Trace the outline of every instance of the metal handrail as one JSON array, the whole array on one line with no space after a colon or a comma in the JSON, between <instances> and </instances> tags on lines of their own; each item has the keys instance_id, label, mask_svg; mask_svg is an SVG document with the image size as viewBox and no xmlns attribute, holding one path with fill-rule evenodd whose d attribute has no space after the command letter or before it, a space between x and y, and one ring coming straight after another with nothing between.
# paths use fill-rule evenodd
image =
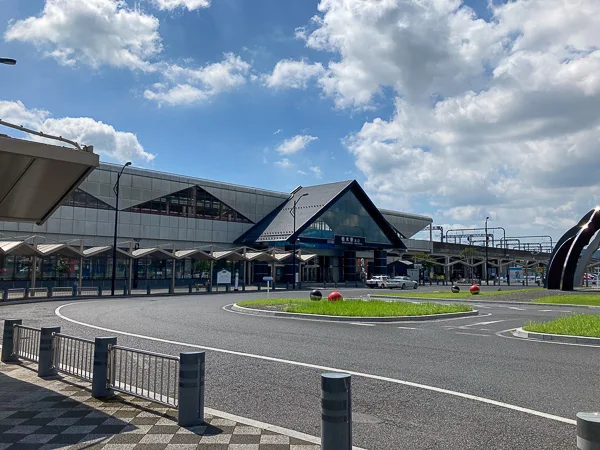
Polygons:
<instances>
[{"instance_id":1,"label":"metal handrail","mask_svg":"<svg viewBox=\"0 0 600 450\"><path fill-rule=\"evenodd\" d=\"M178 389L179 357L116 345L111 345L109 349L109 386L116 391L122 392L173 407L178 407Z\"/></svg>"},{"instance_id":2,"label":"metal handrail","mask_svg":"<svg viewBox=\"0 0 600 450\"><path fill-rule=\"evenodd\" d=\"M94 350L94 341L86 339L54 332L55 344L53 355L53 362L54 368L58 371L69 374L87 381L92 381Z\"/></svg>"},{"instance_id":3,"label":"metal handrail","mask_svg":"<svg viewBox=\"0 0 600 450\"><path fill-rule=\"evenodd\" d=\"M13 353L20 358L33 362L39 362L39 350L41 333L41 329L20 325L15 325L14 328Z\"/></svg>"}]
</instances>

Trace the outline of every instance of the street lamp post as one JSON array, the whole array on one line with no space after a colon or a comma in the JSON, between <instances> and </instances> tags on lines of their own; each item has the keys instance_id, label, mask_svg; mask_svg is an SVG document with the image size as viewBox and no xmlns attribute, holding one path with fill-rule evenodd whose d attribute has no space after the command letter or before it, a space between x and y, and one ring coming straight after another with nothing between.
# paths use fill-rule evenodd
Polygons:
<instances>
[{"instance_id":1,"label":"street lamp post","mask_svg":"<svg viewBox=\"0 0 600 450\"><path fill-rule=\"evenodd\" d=\"M293 236L293 262L292 261L293 269L293 289L296 290L296 238L297 237ZM303 197L308 196L308 193L304 193L304 194L294 201L292 210L289 211L293 217L293 235L295 235L296 231L296 208L298 203Z\"/></svg>"},{"instance_id":2,"label":"street lamp post","mask_svg":"<svg viewBox=\"0 0 600 450\"><path fill-rule=\"evenodd\" d=\"M0 57L0 62L1 64L12 65L16 65L17 61L14 59L10 58L6 58Z\"/></svg>"},{"instance_id":3,"label":"street lamp post","mask_svg":"<svg viewBox=\"0 0 600 450\"><path fill-rule=\"evenodd\" d=\"M112 263L112 271L111 292L111 296L115 295L116 269L116 249L117 245L118 223L119 201L119 191L120 179L126 167L130 166L132 163L127 161L118 175L117 180L113 188L114 193L116 198L115 203L115 223L113 240Z\"/></svg>"},{"instance_id":4,"label":"street lamp post","mask_svg":"<svg viewBox=\"0 0 600 450\"><path fill-rule=\"evenodd\" d=\"M489 215L485 220L485 261L486 281L486 285L489 285L489 280L488 259L488 225Z\"/></svg>"}]
</instances>

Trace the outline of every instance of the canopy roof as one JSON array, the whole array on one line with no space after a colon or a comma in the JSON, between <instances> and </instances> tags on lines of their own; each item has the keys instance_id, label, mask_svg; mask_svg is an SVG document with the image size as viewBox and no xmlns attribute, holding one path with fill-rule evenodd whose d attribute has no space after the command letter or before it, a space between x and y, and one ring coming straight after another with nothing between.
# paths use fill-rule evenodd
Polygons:
<instances>
[{"instance_id":1,"label":"canopy roof","mask_svg":"<svg viewBox=\"0 0 600 450\"><path fill-rule=\"evenodd\" d=\"M60 205L69 193L79 185L99 164L99 156L89 151L83 151L0 135L0 221L34 222L39 225L43 224Z\"/></svg>"}]
</instances>

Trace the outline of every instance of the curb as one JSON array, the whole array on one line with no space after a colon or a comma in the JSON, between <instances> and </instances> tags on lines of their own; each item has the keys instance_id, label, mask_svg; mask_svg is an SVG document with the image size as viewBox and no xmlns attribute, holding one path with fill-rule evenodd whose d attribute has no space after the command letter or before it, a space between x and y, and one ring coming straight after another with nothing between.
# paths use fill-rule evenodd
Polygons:
<instances>
[{"instance_id":1,"label":"curb","mask_svg":"<svg viewBox=\"0 0 600 450\"><path fill-rule=\"evenodd\" d=\"M475 310L467 312L448 313L431 315L417 316L400 316L378 317L342 316L335 316L311 314L299 313L292 313L277 311L269 311L242 307L234 303L230 306L232 311L241 312L248 314L259 316L292 318L308 320L317 320L339 322L357 322L380 323L393 322L416 321L423 321L473 316L479 315L479 311Z\"/></svg>"},{"instance_id":2,"label":"curb","mask_svg":"<svg viewBox=\"0 0 600 450\"><path fill-rule=\"evenodd\" d=\"M384 299L393 299L417 301L453 302L458 303L477 303L492 304L515 305L531 305L566 307L588 308L592 309L596 308L600 308L600 306L590 305L565 304L551 303L545 303L501 300L496 301L492 300L476 300L444 298L422 297L394 296L371 295L371 298Z\"/></svg>"},{"instance_id":3,"label":"curb","mask_svg":"<svg viewBox=\"0 0 600 450\"><path fill-rule=\"evenodd\" d=\"M513 335L520 338L541 340L546 341L551 341L568 343L587 344L594 344L600 346L600 338L589 337L569 335L561 335L526 331L521 327L513 330Z\"/></svg>"}]
</instances>

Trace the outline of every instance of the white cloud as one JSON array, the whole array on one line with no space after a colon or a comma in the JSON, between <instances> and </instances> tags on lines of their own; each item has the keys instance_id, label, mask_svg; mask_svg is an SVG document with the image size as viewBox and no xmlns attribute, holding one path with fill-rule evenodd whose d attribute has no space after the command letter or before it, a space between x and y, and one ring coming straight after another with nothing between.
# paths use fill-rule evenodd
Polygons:
<instances>
[{"instance_id":1,"label":"white cloud","mask_svg":"<svg viewBox=\"0 0 600 450\"><path fill-rule=\"evenodd\" d=\"M308 173L302 170L297 170L297 174L298 173L302 175L308 175Z\"/></svg>"},{"instance_id":2,"label":"white cloud","mask_svg":"<svg viewBox=\"0 0 600 450\"><path fill-rule=\"evenodd\" d=\"M285 169L293 167L294 165L288 158L284 158L280 160L275 162L275 164L281 168L283 168Z\"/></svg>"},{"instance_id":3,"label":"white cloud","mask_svg":"<svg viewBox=\"0 0 600 450\"><path fill-rule=\"evenodd\" d=\"M281 129L279 129L272 134L275 135L280 134L283 130Z\"/></svg>"},{"instance_id":4,"label":"white cloud","mask_svg":"<svg viewBox=\"0 0 600 450\"><path fill-rule=\"evenodd\" d=\"M86 117L73 118L69 117L63 118L51 118L48 111L34 109L28 110L22 102L0 101L0 116L3 120L37 130L51 135L60 136L73 140L81 144L94 146L94 152L110 160L119 162L132 161L151 162L156 156L146 152L134 133L118 131L112 126ZM32 135L31 140L44 141L56 145L56 141L48 140Z\"/></svg>"},{"instance_id":5,"label":"white cloud","mask_svg":"<svg viewBox=\"0 0 600 450\"><path fill-rule=\"evenodd\" d=\"M293 154L298 152L304 149L309 143L318 139L318 138L313 136L307 135L297 135L289 139L284 140L275 150L281 154Z\"/></svg>"},{"instance_id":6,"label":"white cloud","mask_svg":"<svg viewBox=\"0 0 600 450\"><path fill-rule=\"evenodd\" d=\"M320 167L316 166L311 166L309 169L312 174L317 178L319 179L322 178L322 171Z\"/></svg>"},{"instance_id":7,"label":"white cloud","mask_svg":"<svg viewBox=\"0 0 600 450\"><path fill-rule=\"evenodd\" d=\"M158 32L159 20L153 16L142 12L138 9L129 7L124 0L47 0L40 16L33 16L9 24L4 36L7 41L17 40L34 44L44 50L46 56L54 58L60 63L66 65L84 64L96 68L103 65L147 71L155 70L150 60L162 51L161 39Z\"/></svg>"},{"instance_id":8,"label":"white cloud","mask_svg":"<svg viewBox=\"0 0 600 450\"><path fill-rule=\"evenodd\" d=\"M290 88L299 89L306 88L308 83L311 79L320 77L326 72L321 63L310 63L304 60L297 61L291 60L281 60L275 66L272 73L263 77L265 85L272 88Z\"/></svg>"},{"instance_id":9,"label":"white cloud","mask_svg":"<svg viewBox=\"0 0 600 450\"><path fill-rule=\"evenodd\" d=\"M340 107L360 108L371 107L383 89L390 89L397 96L394 116L372 119L345 141L366 179L366 189L384 206L397 209L402 205L437 212L447 221L481 223L487 214L519 233L563 230L600 200L600 30L594 19L600 15L600 2L593 0L517 0L493 4L493 20L485 22L459 0L392 1L322 0L319 6L320 14L296 34L311 48L329 52L334 55L320 81L323 91Z\"/></svg>"},{"instance_id":10,"label":"white cloud","mask_svg":"<svg viewBox=\"0 0 600 450\"><path fill-rule=\"evenodd\" d=\"M186 8L190 11L203 8L208 8L211 4L211 0L152 0L155 5L161 10L168 10L170 11L179 8Z\"/></svg>"},{"instance_id":11,"label":"white cloud","mask_svg":"<svg viewBox=\"0 0 600 450\"><path fill-rule=\"evenodd\" d=\"M222 61L197 68L184 67L177 65L164 65L161 72L169 84L161 83L153 89L145 90L144 97L151 100L172 105L188 105L203 102L218 94L231 90L246 83L248 74L251 66L240 57L231 53L226 53Z\"/></svg>"}]
</instances>

